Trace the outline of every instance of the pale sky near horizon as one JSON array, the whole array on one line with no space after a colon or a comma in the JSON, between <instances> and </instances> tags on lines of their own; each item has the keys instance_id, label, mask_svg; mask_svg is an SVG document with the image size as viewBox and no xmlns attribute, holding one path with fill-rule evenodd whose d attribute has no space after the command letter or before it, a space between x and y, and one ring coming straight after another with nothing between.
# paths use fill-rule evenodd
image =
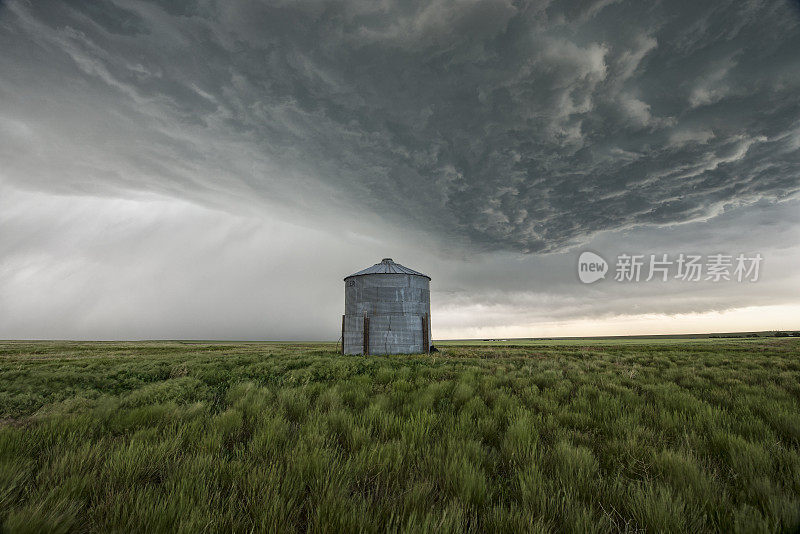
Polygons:
<instances>
[{"instance_id":1,"label":"pale sky near horizon","mask_svg":"<svg viewBox=\"0 0 800 534\"><path fill-rule=\"evenodd\" d=\"M800 6L797 2L464 1L115 1L109 2L0 0L0 339L337 339L343 311L343 277L388 257L431 276L433 339L615 335L800 329ZM622 253L663 256L761 255L759 280L680 281L672 265L668 280L632 281L614 281L615 260ZM577 275L578 256L589 249L607 260L611 271L600 281L583 285Z\"/></svg>"}]
</instances>

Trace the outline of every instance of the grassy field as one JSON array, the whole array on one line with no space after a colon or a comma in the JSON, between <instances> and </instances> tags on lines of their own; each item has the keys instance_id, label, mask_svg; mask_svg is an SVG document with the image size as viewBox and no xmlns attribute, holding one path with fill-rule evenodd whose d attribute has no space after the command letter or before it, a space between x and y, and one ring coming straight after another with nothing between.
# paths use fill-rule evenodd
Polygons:
<instances>
[{"instance_id":1,"label":"grassy field","mask_svg":"<svg viewBox=\"0 0 800 534\"><path fill-rule=\"evenodd\" d=\"M796 339L728 339L687 343L538 343L534 346L445 346L433 356L339 356L332 345L136 343L0 343L0 531L11 532L206 531L427 532L594 532L796 532L800 526L800 342Z\"/></svg>"},{"instance_id":2,"label":"grassy field","mask_svg":"<svg viewBox=\"0 0 800 534\"><path fill-rule=\"evenodd\" d=\"M474 339L456 340L441 340L436 342L436 346L547 346L556 345L560 346L575 345L602 345L637 344L656 345L691 343L707 343L724 344L728 342L755 341L774 338L775 332L762 331L758 332L746 332L707 334L682 334L676 335L589 337L547 338ZM787 337L797 337L796 331L786 331Z\"/></svg>"}]
</instances>

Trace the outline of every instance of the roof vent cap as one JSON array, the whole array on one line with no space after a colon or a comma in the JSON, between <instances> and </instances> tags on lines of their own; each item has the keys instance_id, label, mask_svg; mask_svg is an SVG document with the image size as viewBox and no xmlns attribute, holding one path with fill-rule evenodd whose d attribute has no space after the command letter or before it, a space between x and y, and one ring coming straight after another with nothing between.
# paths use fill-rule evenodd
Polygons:
<instances>
[{"instance_id":1,"label":"roof vent cap","mask_svg":"<svg viewBox=\"0 0 800 534\"><path fill-rule=\"evenodd\" d=\"M382 263L393 263L393 262L392 258L383 258L382 261Z\"/></svg>"}]
</instances>

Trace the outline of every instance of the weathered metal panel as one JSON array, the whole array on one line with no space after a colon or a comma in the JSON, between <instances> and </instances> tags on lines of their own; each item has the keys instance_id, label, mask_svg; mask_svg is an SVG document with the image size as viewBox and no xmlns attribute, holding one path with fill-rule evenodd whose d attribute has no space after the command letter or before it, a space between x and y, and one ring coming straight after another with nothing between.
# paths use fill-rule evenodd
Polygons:
<instances>
[{"instance_id":1,"label":"weathered metal panel","mask_svg":"<svg viewBox=\"0 0 800 534\"><path fill-rule=\"evenodd\" d=\"M391 354L428 352L430 332L430 302L429 277L390 261L385 260L380 264L345 278L345 315L343 323L343 350L345 354Z\"/></svg>"},{"instance_id":2,"label":"weathered metal panel","mask_svg":"<svg viewBox=\"0 0 800 534\"><path fill-rule=\"evenodd\" d=\"M363 354L363 316L347 314L345 318L344 349L345 354Z\"/></svg>"}]
</instances>

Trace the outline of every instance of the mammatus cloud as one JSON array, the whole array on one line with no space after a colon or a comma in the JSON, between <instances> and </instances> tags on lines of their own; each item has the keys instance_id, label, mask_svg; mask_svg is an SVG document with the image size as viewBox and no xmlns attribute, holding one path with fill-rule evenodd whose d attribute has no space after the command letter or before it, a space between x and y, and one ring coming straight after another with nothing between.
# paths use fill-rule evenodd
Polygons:
<instances>
[{"instance_id":1,"label":"mammatus cloud","mask_svg":"<svg viewBox=\"0 0 800 534\"><path fill-rule=\"evenodd\" d=\"M368 212L473 248L529 252L554 251L585 241L597 232L647 225L661 226L712 217L727 208L796 197L800 187L800 8L789 2L515 2L495 1L425 2L112 2L8 2L0 5L0 156L4 161L3 178L16 186L61 193L117 196L127 191L154 192L238 211L246 203L313 211Z\"/></svg>"},{"instance_id":2,"label":"mammatus cloud","mask_svg":"<svg viewBox=\"0 0 800 534\"><path fill-rule=\"evenodd\" d=\"M433 333L437 338L599 334L797 327L800 158L800 7L791 2L563 2L443 1L423 2L67 1L0 1L0 338L121 338L336 339L340 325L342 277L387 256L432 275ZM574 271L579 243L611 260L617 253L760 253L765 257L763 277L757 284L580 284Z\"/></svg>"}]
</instances>

